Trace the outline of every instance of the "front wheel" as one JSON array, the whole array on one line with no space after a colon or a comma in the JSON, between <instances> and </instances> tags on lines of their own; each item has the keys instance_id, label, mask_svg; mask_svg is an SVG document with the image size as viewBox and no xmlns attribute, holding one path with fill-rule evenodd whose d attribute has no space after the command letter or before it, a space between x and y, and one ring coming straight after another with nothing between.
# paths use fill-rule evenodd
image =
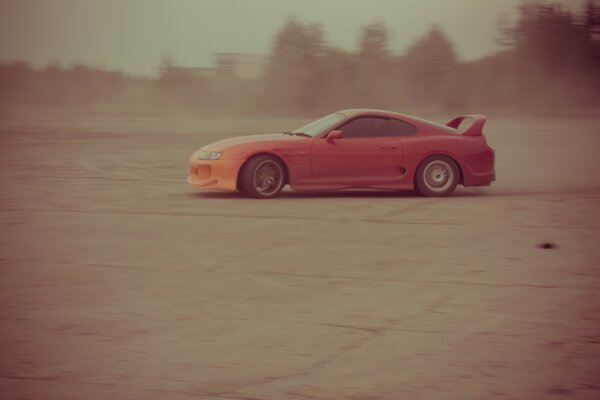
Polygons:
<instances>
[{"instance_id":1,"label":"front wheel","mask_svg":"<svg viewBox=\"0 0 600 400\"><path fill-rule=\"evenodd\" d=\"M246 193L253 197L263 199L276 197L282 190L285 185L285 171L280 161L273 157L264 155L253 158L246 163L241 171L240 182L240 188Z\"/></svg>"},{"instance_id":2,"label":"front wheel","mask_svg":"<svg viewBox=\"0 0 600 400\"><path fill-rule=\"evenodd\" d=\"M453 192L459 183L460 175L460 171L458 166L455 161L448 157L444 156L433 156L428 158L420 164L417 170L415 182L416 189L424 196L437 197L449 195Z\"/></svg>"}]
</instances>

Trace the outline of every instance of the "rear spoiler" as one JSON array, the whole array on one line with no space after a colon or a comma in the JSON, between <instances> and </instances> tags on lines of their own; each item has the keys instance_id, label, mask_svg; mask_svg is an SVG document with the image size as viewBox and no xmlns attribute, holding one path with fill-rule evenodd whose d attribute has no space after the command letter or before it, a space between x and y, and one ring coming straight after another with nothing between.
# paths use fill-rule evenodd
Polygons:
<instances>
[{"instance_id":1,"label":"rear spoiler","mask_svg":"<svg viewBox=\"0 0 600 400\"><path fill-rule=\"evenodd\" d=\"M458 128L464 120L473 119L472 123L466 130L462 132L462 135L467 136L482 136L482 131L488 117L484 115L475 114L473 115L465 115L457 117L452 120L445 125L451 128L458 129Z\"/></svg>"}]
</instances>

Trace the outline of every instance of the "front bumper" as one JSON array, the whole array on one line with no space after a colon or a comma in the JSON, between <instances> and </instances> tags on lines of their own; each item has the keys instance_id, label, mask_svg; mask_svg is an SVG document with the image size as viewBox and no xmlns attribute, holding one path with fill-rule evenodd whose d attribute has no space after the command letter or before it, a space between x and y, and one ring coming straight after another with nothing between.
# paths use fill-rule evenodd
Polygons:
<instances>
[{"instance_id":1,"label":"front bumper","mask_svg":"<svg viewBox=\"0 0 600 400\"><path fill-rule=\"evenodd\" d=\"M237 181L238 173L244 161L245 160L202 160L192 159L190 162L189 172L187 180L189 184L198 189L215 189L233 191L237 191Z\"/></svg>"}]
</instances>

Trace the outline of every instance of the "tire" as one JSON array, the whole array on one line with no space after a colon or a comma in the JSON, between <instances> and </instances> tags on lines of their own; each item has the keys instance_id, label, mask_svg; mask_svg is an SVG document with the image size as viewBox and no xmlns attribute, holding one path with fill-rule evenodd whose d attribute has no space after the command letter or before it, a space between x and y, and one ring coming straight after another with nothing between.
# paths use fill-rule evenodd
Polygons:
<instances>
[{"instance_id":1,"label":"tire","mask_svg":"<svg viewBox=\"0 0 600 400\"><path fill-rule=\"evenodd\" d=\"M460 170L456 162L449 157L445 156L431 156L422 162L418 167L415 180L415 185L418 192L425 196L432 197L437 197L446 196L452 193L457 186L460 180Z\"/></svg>"},{"instance_id":2,"label":"tire","mask_svg":"<svg viewBox=\"0 0 600 400\"><path fill-rule=\"evenodd\" d=\"M286 176L285 169L281 162L276 158L268 155L253 157L244 165L240 175L240 187L242 191L255 198L264 199L273 198L279 195L286 183Z\"/></svg>"}]
</instances>

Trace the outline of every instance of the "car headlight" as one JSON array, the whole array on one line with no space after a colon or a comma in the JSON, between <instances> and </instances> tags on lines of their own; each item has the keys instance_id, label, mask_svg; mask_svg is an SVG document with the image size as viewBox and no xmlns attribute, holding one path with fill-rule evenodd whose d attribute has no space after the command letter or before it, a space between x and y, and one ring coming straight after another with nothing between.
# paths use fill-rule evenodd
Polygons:
<instances>
[{"instance_id":1,"label":"car headlight","mask_svg":"<svg viewBox=\"0 0 600 400\"><path fill-rule=\"evenodd\" d=\"M202 151L197 152L197 158L200 160L217 160L222 156L223 152Z\"/></svg>"}]
</instances>

